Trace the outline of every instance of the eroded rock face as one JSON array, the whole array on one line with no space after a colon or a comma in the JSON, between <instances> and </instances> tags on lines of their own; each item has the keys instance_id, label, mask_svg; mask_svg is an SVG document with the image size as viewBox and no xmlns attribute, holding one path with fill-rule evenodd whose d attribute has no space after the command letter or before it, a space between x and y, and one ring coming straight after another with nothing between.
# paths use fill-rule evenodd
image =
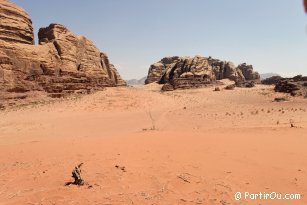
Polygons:
<instances>
[{"instance_id":1,"label":"eroded rock face","mask_svg":"<svg viewBox=\"0 0 307 205\"><path fill-rule=\"evenodd\" d=\"M100 89L104 87L115 86L122 86L127 84L122 79L115 68L110 62L106 54L100 52L99 50L91 41L84 37L75 35L62 25L58 24L52 24L45 28L40 29L39 34L39 45L33 45L33 31L31 21L25 11L14 4L7 1L0 0L1 19L0 26L0 91L5 92L45 91L55 96L60 96L69 93L87 93L94 89Z\"/></svg>"},{"instance_id":2,"label":"eroded rock face","mask_svg":"<svg viewBox=\"0 0 307 205\"><path fill-rule=\"evenodd\" d=\"M30 44L34 44L34 38L33 31L32 22L28 14L21 8L17 6L17 5L6 0L0 0L0 40L3 40L7 42L17 43Z\"/></svg>"},{"instance_id":3,"label":"eroded rock face","mask_svg":"<svg viewBox=\"0 0 307 205\"><path fill-rule=\"evenodd\" d=\"M245 78L241 71L231 62L223 61L209 57L208 59L211 66L212 66L215 73L216 79L219 80L225 79L227 78L234 81L244 81L245 79Z\"/></svg>"},{"instance_id":4,"label":"eroded rock face","mask_svg":"<svg viewBox=\"0 0 307 205\"><path fill-rule=\"evenodd\" d=\"M253 66L252 65L248 65L245 63L241 64L236 68L240 71L241 71L245 79L245 80L249 81L251 80L255 80L260 81L260 74L258 72L254 72Z\"/></svg>"},{"instance_id":5,"label":"eroded rock face","mask_svg":"<svg viewBox=\"0 0 307 205\"><path fill-rule=\"evenodd\" d=\"M208 59L198 56L193 57L195 58L185 57L171 57L162 59L161 61L151 67L149 72L149 76L147 79L146 83L153 82L158 79L158 82L162 84L168 83L173 86L174 89L184 89L194 87L201 87L207 84L209 84L215 81L215 76L212 68L209 64Z\"/></svg>"},{"instance_id":6,"label":"eroded rock face","mask_svg":"<svg viewBox=\"0 0 307 205\"><path fill-rule=\"evenodd\" d=\"M201 87L212 84L217 80L219 80L227 78L234 81L238 82L242 85L244 82L252 80L259 81L260 77L259 74L253 71L253 67L250 65L242 64L237 67L231 62L222 61L217 59L202 57L203 56L187 57L183 57L176 56L164 58L160 61L150 66L147 78L145 82L147 84L154 82L158 82L162 84L168 83L167 88L169 88L171 84L174 89L181 89L190 88Z\"/></svg>"}]
</instances>

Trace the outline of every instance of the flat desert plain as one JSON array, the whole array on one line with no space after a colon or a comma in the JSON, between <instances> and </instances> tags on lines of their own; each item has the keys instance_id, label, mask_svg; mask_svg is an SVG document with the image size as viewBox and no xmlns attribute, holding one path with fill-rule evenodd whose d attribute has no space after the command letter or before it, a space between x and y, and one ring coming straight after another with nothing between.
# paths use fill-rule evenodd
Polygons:
<instances>
[{"instance_id":1,"label":"flat desert plain","mask_svg":"<svg viewBox=\"0 0 307 205\"><path fill-rule=\"evenodd\" d=\"M274 98L286 95L274 92L271 86L258 85L252 89L240 88L215 92L213 87L189 90L180 90L162 93L159 85L153 84L147 86L133 87L111 88L85 96L35 104L6 110L0 112L0 205L88 205L170 204L180 204L184 205L197 204L211 205L246 204L280 204L307 204L307 99L290 97L288 102L273 102ZM301 194L301 200L261 200L243 199L236 201L234 196L236 192L263 193ZM79 163L83 163L82 174L86 184L80 187L73 185L65 186L65 183L72 181L71 172Z\"/></svg>"}]
</instances>

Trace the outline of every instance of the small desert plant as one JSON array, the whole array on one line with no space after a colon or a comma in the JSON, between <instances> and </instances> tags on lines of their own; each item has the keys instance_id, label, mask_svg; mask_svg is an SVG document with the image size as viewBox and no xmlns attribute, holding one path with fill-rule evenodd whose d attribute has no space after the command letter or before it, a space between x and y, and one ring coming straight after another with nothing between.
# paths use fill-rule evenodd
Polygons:
<instances>
[{"instance_id":1,"label":"small desert plant","mask_svg":"<svg viewBox=\"0 0 307 205\"><path fill-rule=\"evenodd\" d=\"M155 120L152 115L150 111L148 111L147 114L149 117L151 121L152 126L151 126L150 130L156 130L156 125Z\"/></svg>"},{"instance_id":2,"label":"small desert plant","mask_svg":"<svg viewBox=\"0 0 307 205\"><path fill-rule=\"evenodd\" d=\"M85 183L81 175L81 168L83 164L82 162L81 164L77 165L72 172L72 177L74 180L73 182L69 182L65 184L67 186L72 185L83 186Z\"/></svg>"}]
</instances>

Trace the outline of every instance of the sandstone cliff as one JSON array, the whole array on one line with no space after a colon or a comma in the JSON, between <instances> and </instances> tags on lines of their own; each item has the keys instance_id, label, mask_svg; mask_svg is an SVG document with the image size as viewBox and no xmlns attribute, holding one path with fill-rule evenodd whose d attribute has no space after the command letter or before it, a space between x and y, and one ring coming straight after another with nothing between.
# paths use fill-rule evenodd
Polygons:
<instances>
[{"instance_id":1,"label":"sandstone cliff","mask_svg":"<svg viewBox=\"0 0 307 205\"><path fill-rule=\"evenodd\" d=\"M180 89L197 87L201 87L213 83L217 80L219 80L227 78L234 81L238 82L242 82L254 80L255 81L259 81L260 77L258 73L253 71L253 67L244 63L236 67L232 62L221 61L221 60L199 56L191 57L183 57L176 56L172 57L168 57L164 58L160 61L150 66L147 78L145 82L147 84L154 82L157 82L163 84L167 84L165 89L169 90L172 89L171 86L175 89Z\"/></svg>"},{"instance_id":2,"label":"sandstone cliff","mask_svg":"<svg viewBox=\"0 0 307 205\"><path fill-rule=\"evenodd\" d=\"M65 27L59 24L52 24L45 28L39 29L39 45L34 45L34 39L32 23L27 13L16 5L6 0L0 0L0 91L5 92L47 91L52 96L60 96L69 93L79 92L83 93L95 89L99 89L110 86L121 86L126 85L125 81L121 78L114 66L109 61L107 55L101 52L91 41L84 37L75 35Z\"/></svg>"},{"instance_id":3,"label":"sandstone cliff","mask_svg":"<svg viewBox=\"0 0 307 205\"><path fill-rule=\"evenodd\" d=\"M33 33L32 22L28 14L21 8L20 8L14 4L6 0L0 0L0 20L1 18L0 27L0 40L3 40L8 42L28 44L34 44L34 37Z\"/></svg>"}]
</instances>

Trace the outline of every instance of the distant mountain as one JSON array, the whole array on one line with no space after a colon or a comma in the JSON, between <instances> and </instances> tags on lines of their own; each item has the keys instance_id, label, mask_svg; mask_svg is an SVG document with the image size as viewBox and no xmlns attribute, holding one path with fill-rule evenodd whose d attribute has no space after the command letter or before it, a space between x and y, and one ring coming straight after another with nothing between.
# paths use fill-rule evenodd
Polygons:
<instances>
[{"instance_id":1,"label":"distant mountain","mask_svg":"<svg viewBox=\"0 0 307 205\"><path fill-rule=\"evenodd\" d=\"M273 73L263 73L265 74L260 74L260 79L262 80L275 76L281 76L279 74Z\"/></svg>"},{"instance_id":2,"label":"distant mountain","mask_svg":"<svg viewBox=\"0 0 307 205\"><path fill-rule=\"evenodd\" d=\"M134 79L128 80L125 82L129 85L144 85L145 83L145 81L147 77L144 77L140 79Z\"/></svg>"}]
</instances>

